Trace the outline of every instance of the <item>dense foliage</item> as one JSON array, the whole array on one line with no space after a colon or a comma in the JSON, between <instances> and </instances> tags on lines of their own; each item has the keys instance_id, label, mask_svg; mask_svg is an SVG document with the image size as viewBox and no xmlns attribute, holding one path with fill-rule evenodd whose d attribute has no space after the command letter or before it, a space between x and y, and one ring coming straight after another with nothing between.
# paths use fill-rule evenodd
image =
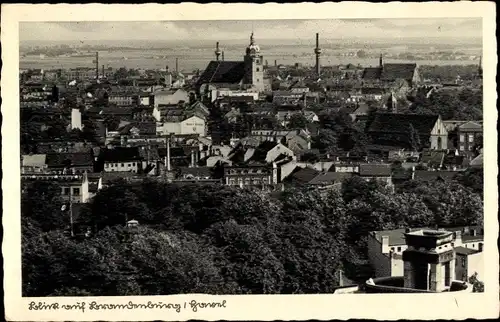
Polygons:
<instances>
[{"instance_id":1,"label":"dense foliage","mask_svg":"<svg viewBox=\"0 0 500 322\"><path fill-rule=\"evenodd\" d=\"M419 91L416 96L412 98L413 102L409 107L409 112L423 114L439 114L443 120L482 120L483 116L483 97L482 90L477 90L466 88L463 89L443 90L432 92L427 98L427 93L424 91ZM405 112L403 109L401 112Z\"/></svg>"},{"instance_id":2,"label":"dense foliage","mask_svg":"<svg viewBox=\"0 0 500 322\"><path fill-rule=\"evenodd\" d=\"M80 211L80 220L93 229L91 238L72 239L68 236L66 214L61 209L60 192L54 184L38 183L25 189L22 196L23 296L65 295L138 295L187 293L198 292L218 294L290 294L331 292L338 284L340 270L352 281L363 281L372 275L366 256L366 236L369 231L411 226L450 225L466 225L481 222L483 209L481 195L456 181L452 184L411 182L394 192L375 182L367 182L355 177L344 182L341 191L290 190L275 198L258 191L216 186L180 186L152 181L116 184L101 190L90 204ZM137 229L126 228L125 223L133 218L141 223ZM475 181L469 178L468 184L475 186Z\"/></svg>"}]
</instances>

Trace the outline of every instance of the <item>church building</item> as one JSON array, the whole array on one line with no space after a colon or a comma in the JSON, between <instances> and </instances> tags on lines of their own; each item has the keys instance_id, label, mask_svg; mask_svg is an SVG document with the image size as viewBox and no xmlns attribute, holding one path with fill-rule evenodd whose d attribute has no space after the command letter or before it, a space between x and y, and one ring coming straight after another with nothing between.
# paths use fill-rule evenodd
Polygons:
<instances>
[{"instance_id":1,"label":"church building","mask_svg":"<svg viewBox=\"0 0 500 322\"><path fill-rule=\"evenodd\" d=\"M256 43L252 32L250 39L250 43L246 49L243 61L226 61L219 59L221 52L217 42L217 47L215 52L216 60L210 62L205 70L201 75L196 84L197 90L201 96L205 96L219 88L229 88L235 90L252 90L258 92L264 91L264 72L263 57L260 53L260 48Z\"/></svg>"}]
</instances>

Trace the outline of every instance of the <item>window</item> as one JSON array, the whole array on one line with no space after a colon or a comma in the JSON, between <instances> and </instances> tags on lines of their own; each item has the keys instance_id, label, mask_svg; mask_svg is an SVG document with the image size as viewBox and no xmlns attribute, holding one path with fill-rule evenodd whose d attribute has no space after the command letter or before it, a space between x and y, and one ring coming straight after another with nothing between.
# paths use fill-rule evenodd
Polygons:
<instances>
[{"instance_id":1,"label":"window","mask_svg":"<svg viewBox=\"0 0 500 322\"><path fill-rule=\"evenodd\" d=\"M474 135L473 134L469 134L468 137L468 141L471 143L475 142L474 141Z\"/></svg>"},{"instance_id":2,"label":"window","mask_svg":"<svg viewBox=\"0 0 500 322\"><path fill-rule=\"evenodd\" d=\"M259 72L259 68L257 66L256 71Z\"/></svg>"},{"instance_id":3,"label":"window","mask_svg":"<svg viewBox=\"0 0 500 322\"><path fill-rule=\"evenodd\" d=\"M472 248L476 247L475 246L474 242L472 245Z\"/></svg>"},{"instance_id":4,"label":"window","mask_svg":"<svg viewBox=\"0 0 500 322\"><path fill-rule=\"evenodd\" d=\"M464 145L460 145L460 150L462 151L466 150L465 149Z\"/></svg>"},{"instance_id":5,"label":"window","mask_svg":"<svg viewBox=\"0 0 500 322\"><path fill-rule=\"evenodd\" d=\"M80 188L73 188L73 195L77 195L76 196L80 195Z\"/></svg>"},{"instance_id":6,"label":"window","mask_svg":"<svg viewBox=\"0 0 500 322\"><path fill-rule=\"evenodd\" d=\"M132 164L132 166L135 166L136 165L134 161Z\"/></svg>"},{"instance_id":7,"label":"window","mask_svg":"<svg viewBox=\"0 0 500 322\"><path fill-rule=\"evenodd\" d=\"M255 80L258 82L259 82L259 79Z\"/></svg>"},{"instance_id":8,"label":"window","mask_svg":"<svg viewBox=\"0 0 500 322\"><path fill-rule=\"evenodd\" d=\"M401 247L397 247L397 251L400 252L401 252Z\"/></svg>"},{"instance_id":9,"label":"window","mask_svg":"<svg viewBox=\"0 0 500 322\"><path fill-rule=\"evenodd\" d=\"M464 255L462 258L462 267L466 267L467 261L466 262L466 258Z\"/></svg>"},{"instance_id":10,"label":"window","mask_svg":"<svg viewBox=\"0 0 500 322\"><path fill-rule=\"evenodd\" d=\"M63 187L62 190L62 194L64 195L68 195L69 193L69 188L65 187Z\"/></svg>"},{"instance_id":11,"label":"window","mask_svg":"<svg viewBox=\"0 0 500 322\"><path fill-rule=\"evenodd\" d=\"M391 251L393 252L394 251L394 247L391 247Z\"/></svg>"},{"instance_id":12,"label":"window","mask_svg":"<svg viewBox=\"0 0 500 322\"><path fill-rule=\"evenodd\" d=\"M124 163L121 163L121 167L124 167Z\"/></svg>"},{"instance_id":13,"label":"window","mask_svg":"<svg viewBox=\"0 0 500 322\"><path fill-rule=\"evenodd\" d=\"M460 142L464 142L465 140L465 135L464 134L460 134Z\"/></svg>"}]
</instances>

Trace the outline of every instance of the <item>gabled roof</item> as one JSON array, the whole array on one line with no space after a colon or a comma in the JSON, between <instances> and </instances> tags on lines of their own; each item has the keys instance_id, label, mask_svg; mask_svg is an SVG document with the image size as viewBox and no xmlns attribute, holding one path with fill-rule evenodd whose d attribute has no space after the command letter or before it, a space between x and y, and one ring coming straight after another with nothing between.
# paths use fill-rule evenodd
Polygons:
<instances>
[{"instance_id":1,"label":"gabled roof","mask_svg":"<svg viewBox=\"0 0 500 322\"><path fill-rule=\"evenodd\" d=\"M372 80L376 80L380 79L381 73L381 69L378 67L369 67L364 69L362 77L364 79Z\"/></svg>"},{"instance_id":2,"label":"gabled roof","mask_svg":"<svg viewBox=\"0 0 500 322\"><path fill-rule=\"evenodd\" d=\"M118 147L113 149L107 149L103 150L102 157L105 162L121 162L138 160L142 159L140 154L139 147Z\"/></svg>"},{"instance_id":3,"label":"gabled roof","mask_svg":"<svg viewBox=\"0 0 500 322\"><path fill-rule=\"evenodd\" d=\"M305 184L308 183L317 176L320 172L314 169L308 168L303 168L297 167L292 173L289 177L289 181L294 181Z\"/></svg>"},{"instance_id":4,"label":"gabled roof","mask_svg":"<svg viewBox=\"0 0 500 322\"><path fill-rule=\"evenodd\" d=\"M22 162L22 166L28 167L39 166L45 166L46 164L46 154L33 154L31 155L23 155Z\"/></svg>"},{"instance_id":5,"label":"gabled roof","mask_svg":"<svg viewBox=\"0 0 500 322\"><path fill-rule=\"evenodd\" d=\"M250 160L255 161L259 161L264 162L266 159L268 152L277 146L279 143L271 141L266 140L261 143L255 150L255 151L250 159Z\"/></svg>"},{"instance_id":6,"label":"gabled roof","mask_svg":"<svg viewBox=\"0 0 500 322\"><path fill-rule=\"evenodd\" d=\"M199 85L206 83L227 83L231 84L238 83L243 79L245 71L245 65L243 61L211 61L203 73L198 80L197 83Z\"/></svg>"},{"instance_id":7,"label":"gabled roof","mask_svg":"<svg viewBox=\"0 0 500 322\"><path fill-rule=\"evenodd\" d=\"M394 80L403 79L409 81L411 81L414 75L417 66L414 62L409 64L384 64L383 67L380 78L383 80L394 81Z\"/></svg>"},{"instance_id":8,"label":"gabled roof","mask_svg":"<svg viewBox=\"0 0 500 322\"><path fill-rule=\"evenodd\" d=\"M470 131L473 132L482 131L483 127L479 124L475 122L471 121L470 121L458 126L459 130L459 131L464 132Z\"/></svg>"},{"instance_id":9,"label":"gabled roof","mask_svg":"<svg viewBox=\"0 0 500 322\"><path fill-rule=\"evenodd\" d=\"M126 135L130 133L130 132L133 128L137 128L138 129L140 133L138 134L143 135L152 135L156 134L156 123L154 122L135 122L127 124L119 129L118 130L121 135Z\"/></svg>"},{"instance_id":10,"label":"gabled roof","mask_svg":"<svg viewBox=\"0 0 500 322\"><path fill-rule=\"evenodd\" d=\"M430 150L432 151L427 151L423 152L420 160L421 162L430 165L442 165L446 153L442 151L436 151Z\"/></svg>"},{"instance_id":11,"label":"gabled roof","mask_svg":"<svg viewBox=\"0 0 500 322\"><path fill-rule=\"evenodd\" d=\"M440 115L409 114L380 113L377 113L367 132L406 133L408 134L410 123L417 132L421 135L429 135L434 127Z\"/></svg>"},{"instance_id":12,"label":"gabled roof","mask_svg":"<svg viewBox=\"0 0 500 322\"><path fill-rule=\"evenodd\" d=\"M93 165L93 161L92 154L89 152L62 153L48 153L46 156L46 162L49 167L56 167L65 166L66 162L72 166L89 166Z\"/></svg>"},{"instance_id":13,"label":"gabled roof","mask_svg":"<svg viewBox=\"0 0 500 322\"><path fill-rule=\"evenodd\" d=\"M388 177L391 176L391 168L389 164L360 164L359 167L359 174L362 176Z\"/></svg>"}]
</instances>

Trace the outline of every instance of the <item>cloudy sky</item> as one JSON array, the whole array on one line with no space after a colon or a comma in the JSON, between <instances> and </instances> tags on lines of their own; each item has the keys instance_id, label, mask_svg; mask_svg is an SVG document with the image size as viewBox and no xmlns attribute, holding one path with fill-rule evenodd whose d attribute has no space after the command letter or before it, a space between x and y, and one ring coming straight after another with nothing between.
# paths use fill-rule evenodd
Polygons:
<instances>
[{"instance_id":1,"label":"cloudy sky","mask_svg":"<svg viewBox=\"0 0 500 322\"><path fill-rule=\"evenodd\" d=\"M233 40L247 38L253 28L257 39L309 39L317 32L321 33L322 39L365 38L458 38L473 38L480 39L482 35L482 28L481 19L473 18L456 18L428 19L417 18L413 19L364 19L308 20L214 21L122 22L24 22L20 24L20 41L45 40L63 41L80 40L177 40L189 39L194 40L200 39L207 40Z\"/></svg>"}]
</instances>

